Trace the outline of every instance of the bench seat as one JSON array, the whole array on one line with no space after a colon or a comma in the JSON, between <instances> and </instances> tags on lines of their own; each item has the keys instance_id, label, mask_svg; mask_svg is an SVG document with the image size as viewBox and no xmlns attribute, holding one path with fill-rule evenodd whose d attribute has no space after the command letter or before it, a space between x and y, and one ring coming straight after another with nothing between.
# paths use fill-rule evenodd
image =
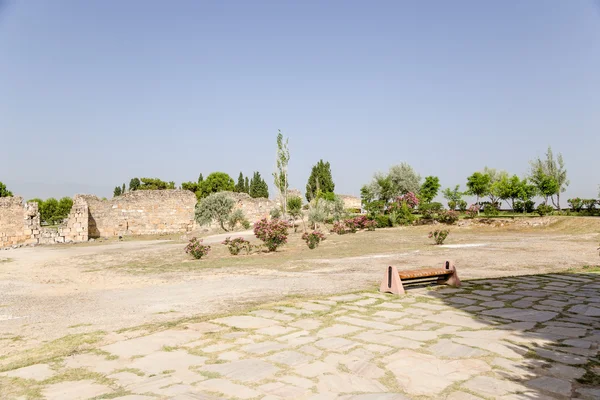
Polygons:
<instances>
[{"instance_id":1,"label":"bench seat","mask_svg":"<svg viewBox=\"0 0 600 400\"><path fill-rule=\"evenodd\" d=\"M427 268L411 270L406 270L398 271L397 267L391 266L387 267L383 280L380 287L380 291L384 293L392 293L400 295L405 294L404 284L409 283L424 283L434 280L439 284L444 284L457 287L461 285L454 263L451 261L446 261L443 268Z\"/></svg>"}]
</instances>

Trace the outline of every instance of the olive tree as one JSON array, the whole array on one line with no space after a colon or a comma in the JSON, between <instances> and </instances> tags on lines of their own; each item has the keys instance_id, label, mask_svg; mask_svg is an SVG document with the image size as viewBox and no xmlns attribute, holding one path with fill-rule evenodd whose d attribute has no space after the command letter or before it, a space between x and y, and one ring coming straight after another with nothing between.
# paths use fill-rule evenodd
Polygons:
<instances>
[{"instance_id":1,"label":"olive tree","mask_svg":"<svg viewBox=\"0 0 600 400\"><path fill-rule=\"evenodd\" d=\"M197 203L195 211L195 219L200 226L208 225L214 222L217 222L223 230L228 231L229 230L225 227L225 223L230 221L235 202L227 193L219 192L217 193L212 193Z\"/></svg>"},{"instance_id":2,"label":"olive tree","mask_svg":"<svg viewBox=\"0 0 600 400\"><path fill-rule=\"evenodd\" d=\"M539 157L531 161L530 162L531 168L530 175L531 179L538 188L539 190L541 182L546 190L550 190L550 188L554 188L555 192L548 196L545 194L541 195L546 198L545 203L547 204L549 198L550 198L555 207L560 210L560 194L565 192L567 187L570 183L567 176L567 172L562 155L559 153L555 159L552 148L549 145L545 160ZM548 186L550 181L554 181L557 185ZM556 202L554 198L556 195Z\"/></svg>"}]
</instances>

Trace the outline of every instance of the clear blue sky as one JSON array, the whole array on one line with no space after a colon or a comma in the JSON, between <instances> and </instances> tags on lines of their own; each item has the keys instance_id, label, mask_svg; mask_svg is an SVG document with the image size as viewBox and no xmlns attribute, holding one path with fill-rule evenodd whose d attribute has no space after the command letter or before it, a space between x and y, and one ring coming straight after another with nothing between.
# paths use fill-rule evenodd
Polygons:
<instances>
[{"instance_id":1,"label":"clear blue sky","mask_svg":"<svg viewBox=\"0 0 600 400\"><path fill-rule=\"evenodd\" d=\"M82 191L110 197L113 187L135 176L157 177L178 182L197 179L199 172L225 171L236 179L240 170L249 175L256 169L266 176L273 196L272 172L275 164L275 137L279 128L290 138L290 186L304 190L311 166L322 158L331 162L337 193L357 194L374 173L405 160L423 176L438 175L443 186L464 185L467 176L486 165L522 175L527 172L529 160L544 153L549 144L565 158L572 183L565 196L595 197L600 179L600 1L588 0L504 1L194 1L78 1L4 0L0 15L0 180L25 198L71 195Z\"/></svg>"}]
</instances>

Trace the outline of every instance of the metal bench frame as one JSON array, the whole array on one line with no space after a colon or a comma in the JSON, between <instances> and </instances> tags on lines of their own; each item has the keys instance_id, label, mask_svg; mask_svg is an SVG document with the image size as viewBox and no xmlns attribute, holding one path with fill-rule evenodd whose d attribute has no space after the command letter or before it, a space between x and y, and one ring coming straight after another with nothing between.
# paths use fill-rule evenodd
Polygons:
<instances>
[{"instance_id":1,"label":"metal bench frame","mask_svg":"<svg viewBox=\"0 0 600 400\"><path fill-rule=\"evenodd\" d=\"M395 266L389 266L386 270L380 288L380 292L401 295L405 294L404 284L409 283L426 283L434 280L439 284L444 284L456 287L460 287L461 283L456 270L455 264L451 261L446 261L443 268L435 268L399 271Z\"/></svg>"}]
</instances>

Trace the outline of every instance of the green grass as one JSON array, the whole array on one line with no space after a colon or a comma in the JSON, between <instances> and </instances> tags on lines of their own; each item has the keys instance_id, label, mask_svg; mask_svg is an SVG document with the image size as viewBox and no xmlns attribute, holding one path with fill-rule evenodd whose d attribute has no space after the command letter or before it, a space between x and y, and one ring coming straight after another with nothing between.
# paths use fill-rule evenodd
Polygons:
<instances>
[{"instance_id":1,"label":"green grass","mask_svg":"<svg viewBox=\"0 0 600 400\"><path fill-rule=\"evenodd\" d=\"M105 332L101 331L94 331L96 332L69 335L52 341L35 348L26 350L15 355L6 357L0 361L0 372L7 371L24 367L35 364L49 362L64 357L83 352L90 349L104 337Z\"/></svg>"}]
</instances>

